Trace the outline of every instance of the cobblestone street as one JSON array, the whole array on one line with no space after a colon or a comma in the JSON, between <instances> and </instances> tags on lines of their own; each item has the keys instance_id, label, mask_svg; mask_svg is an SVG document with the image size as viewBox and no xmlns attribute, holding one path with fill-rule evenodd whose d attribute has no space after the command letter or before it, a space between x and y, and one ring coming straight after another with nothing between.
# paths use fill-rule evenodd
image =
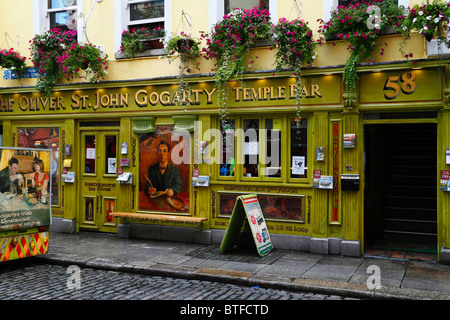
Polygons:
<instances>
[{"instance_id":1,"label":"cobblestone street","mask_svg":"<svg viewBox=\"0 0 450 320\"><path fill-rule=\"evenodd\" d=\"M349 298L319 294L305 293L255 287L247 287L208 281L177 279L173 278L109 271L87 268L74 268L80 273L75 273L64 266L45 264L36 264L22 261L18 261L12 264L0 266L0 300L45 300L64 299L71 300L75 299L88 300L354 300Z\"/></svg>"}]
</instances>

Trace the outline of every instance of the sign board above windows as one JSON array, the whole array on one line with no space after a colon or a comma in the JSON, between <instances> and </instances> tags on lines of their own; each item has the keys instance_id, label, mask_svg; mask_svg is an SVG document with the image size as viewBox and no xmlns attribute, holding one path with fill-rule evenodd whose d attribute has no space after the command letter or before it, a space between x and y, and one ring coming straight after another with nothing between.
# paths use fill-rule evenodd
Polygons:
<instances>
[{"instance_id":1,"label":"sign board above windows","mask_svg":"<svg viewBox=\"0 0 450 320\"><path fill-rule=\"evenodd\" d=\"M365 93L360 95L360 103L400 102L415 101L431 101L442 100L442 95L443 79L444 73L442 69L436 68L411 69L391 71L371 72L361 73L360 78L360 92Z\"/></svg>"}]
</instances>

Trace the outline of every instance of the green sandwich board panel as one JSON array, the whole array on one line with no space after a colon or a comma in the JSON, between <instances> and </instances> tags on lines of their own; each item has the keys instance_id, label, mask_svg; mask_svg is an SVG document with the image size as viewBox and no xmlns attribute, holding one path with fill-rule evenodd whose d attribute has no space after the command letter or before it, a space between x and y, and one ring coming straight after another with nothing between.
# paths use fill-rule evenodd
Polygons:
<instances>
[{"instance_id":1,"label":"green sandwich board panel","mask_svg":"<svg viewBox=\"0 0 450 320\"><path fill-rule=\"evenodd\" d=\"M246 219L248 221L258 253L262 257L271 251L273 247L265 220L258 200L257 195L251 194L252 195L239 196L237 197L228 226L221 244L220 253L223 253L232 249L237 243L241 229Z\"/></svg>"}]
</instances>

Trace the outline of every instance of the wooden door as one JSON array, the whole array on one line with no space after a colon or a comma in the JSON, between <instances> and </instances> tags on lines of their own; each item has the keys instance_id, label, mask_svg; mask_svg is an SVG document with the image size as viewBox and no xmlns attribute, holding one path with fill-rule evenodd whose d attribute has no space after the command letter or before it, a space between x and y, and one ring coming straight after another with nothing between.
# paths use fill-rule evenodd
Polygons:
<instances>
[{"instance_id":1,"label":"wooden door","mask_svg":"<svg viewBox=\"0 0 450 320\"><path fill-rule=\"evenodd\" d=\"M97 130L95 131L82 131L80 136L81 140L81 155L80 186L81 190L80 195L81 213L80 226L81 229L87 229L96 230L104 232L117 232L117 221L109 213L114 212L117 205L118 193L119 190L117 181L118 143L119 132L110 130L106 131Z\"/></svg>"}]
</instances>

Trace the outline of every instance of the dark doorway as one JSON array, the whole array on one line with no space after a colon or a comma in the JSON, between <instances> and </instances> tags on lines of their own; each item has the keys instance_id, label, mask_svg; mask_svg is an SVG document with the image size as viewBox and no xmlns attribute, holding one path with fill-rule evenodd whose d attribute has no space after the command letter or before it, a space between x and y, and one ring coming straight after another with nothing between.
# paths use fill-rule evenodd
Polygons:
<instances>
[{"instance_id":1,"label":"dark doorway","mask_svg":"<svg viewBox=\"0 0 450 320\"><path fill-rule=\"evenodd\" d=\"M425 252L436 252L437 240L437 167L437 125L433 123L417 124L375 124L365 125L365 203L364 222L365 244L366 248L371 248Z\"/></svg>"}]
</instances>

